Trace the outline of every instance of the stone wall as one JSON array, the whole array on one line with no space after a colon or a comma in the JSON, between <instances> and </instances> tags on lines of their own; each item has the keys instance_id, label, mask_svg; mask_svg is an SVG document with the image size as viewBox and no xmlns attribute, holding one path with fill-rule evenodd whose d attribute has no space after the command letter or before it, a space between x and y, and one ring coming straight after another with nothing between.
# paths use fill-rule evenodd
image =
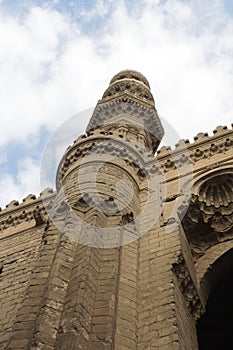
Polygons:
<instances>
[{"instance_id":1,"label":"stone wall","mask_svg":"<svg viewBox=\"0 0 233 350\"><path fill-rule=\"evenodd\" d=\"M204 312L208 298L218 280L218 272L210 273L216 261L233 248L232 205L233 201L231 187L233 163L232 159L233 139L233 130L222 126L215 129L212 136L202 133L198 134L192 143L182 139L173 150L163 146L154 157L163 132L147 80L136 71L124 71L115 76L96 107L85 135L78 138L66 152L58 168L57 179L57 193L46 190L40 198L30 195L20 204L14 200L0 214L0 296L1 308L0 349L9 350L19 349L48 350L162 350L169 349L198 350L196 322ZM226 271L227 261L220 266Z\"/></svg>"},{"instance_id":2,"label":"stone wall","mask_svg":"<svg viewBox=\"0 0 233 350\"><path fill-rule=\"evenodd\" d=\"M12 201L0 214L1 235L0 238L0 260L1 264L0 287L1 318L0 339L0 349L5 349L13 334L12 330L20 311L31 277L32 272L38 261L38 251L45 225L46 217L41 198L36 198L30 194L20 205L17 201ZM30 323L30 317L31 311L30 307L23 312L25 316L22 321L21 327L24 328L23 324ZM48 194L48 201L52 198L53 194ZM17 338L17 346L22 340Z\"/></svg>"}]
</instances>

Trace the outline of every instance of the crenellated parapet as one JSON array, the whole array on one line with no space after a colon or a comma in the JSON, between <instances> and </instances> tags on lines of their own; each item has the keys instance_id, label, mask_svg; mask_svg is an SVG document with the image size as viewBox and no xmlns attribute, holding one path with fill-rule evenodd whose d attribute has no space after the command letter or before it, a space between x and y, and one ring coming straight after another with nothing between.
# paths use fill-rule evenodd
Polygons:
<instances>
[{"instance_id":1,"label":"crenellated parapet","mask_svg":"<svg viewBox=\"0 0 233 350\"><path fill-rule=\"evenodd\" d=\"M192 164L194 166L192 167L199 166L200 161L204 161L209 166L215 161L218 156L227 155L228 153L230 159L232 157L233 143L233 128L229 129L225 126L219 126L213 130L213 135L210 136L206 133L198 133L198 135L194 137L194 142L190 143L190 140L181 140L177 143L175 148L172 151L170 147L164 146L158 150L158 154L157 158L162 168L165 173L176 169L188 164Z\"/></svg>"},{"instance_id":2,"label":"crenellated parapet","mask_svg":"<svg viewBox=\"0 0 233 350\"><path fill-rule=\"evenodd\" d=\"M22 203L17 202L19 201L14 200L7 204L5 209L0 212L0 231L2 232L7 229L12 228L17 228L20 224L27 223L33 223L34 226L39 226L45 223L48 218L46 210L51 206L53 201L56 194L52 189L45 189L37 198L34 194L30 194L23 199Z\"/></svg>"}]
</instances>

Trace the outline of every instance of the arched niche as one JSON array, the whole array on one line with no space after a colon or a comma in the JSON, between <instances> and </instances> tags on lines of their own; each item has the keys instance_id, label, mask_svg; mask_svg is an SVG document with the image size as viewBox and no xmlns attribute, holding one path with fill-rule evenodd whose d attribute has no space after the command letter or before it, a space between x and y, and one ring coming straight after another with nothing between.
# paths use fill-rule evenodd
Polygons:
<instances>
[{"instance_id":1,"label":"arched niche","mask_svg":"<svg viewBox=\"0 0 233 350\"><path fill-rule=\"evenodd\" d=\"M199 178L194 182L192 194L189 201L178 209L178 213L182 220L182 224L190 245L191 250L195 259L198 259L205 254L208 249L213 246L233 238L233 170L232 167L212 172Z\"/></svg>"},{"instance_id":2,"label":"arched niche","mask_svg":"<svg viewBox=\"0 0 233 350\"><path fill-rule=\"evenodd\" d=\"M233 350L233 273L233 247L216 260L213 265L209 267L201 281L200 286L200 290L205 297L206 301L205 313L201 316L197 322L197 333L199 350L220 349L229 350Z\"/></svg>"}]
</instances>

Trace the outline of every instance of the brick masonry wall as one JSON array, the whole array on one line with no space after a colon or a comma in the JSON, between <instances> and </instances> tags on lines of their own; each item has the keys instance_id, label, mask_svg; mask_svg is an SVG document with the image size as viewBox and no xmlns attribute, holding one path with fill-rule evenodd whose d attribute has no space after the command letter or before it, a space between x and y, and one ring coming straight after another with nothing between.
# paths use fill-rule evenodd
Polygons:
<instances>
[{"instance_id":1,"label":"brick masonry wall","mask_svg":"<svg viewBox=\"0 0 233 350\"><path fill-rule=\"evenodd\" d=\"M209 225L210 218L217 229L216 221L200 212L203 207L195 207L200 185L207 177L213 178L213 174L232 173L232 130L219 126L211 137L200 132L191 144L186 140L181 140L172 152L169 147L162 147L156 160L153 156L163 132L147 81L139 73L126 71L116 76L95 109L86 134L78 139L67 150L58 168L57 185L58 193L54 195L50 208L52 217L48 222L41 198L29 195L21 205L14 201L0 215L0 301L1 305L0 336L0 350L171 350L197 350L196 321L204 311L207 298L212 289L210 283L202 284L203 277L219 257L232 248L232 231L226 235L218 231L213 235ZM180 208L193 209L185 199L186 194L192 197L194 210L185 215L181 227L178 215ZM154 173L157 177L152 189L147 182ZM143 220L137 222L137 217L147 207ZM155 192L157 197L147 203L148 197ZM103 155L111 156L106 162L106 158L99 167ZM107 233L116 227L115 236ZM125 242L125 237L135 238L129 242ZM155 219L152 225L147 225L151 218ZM195 225L201 223L200 233ZM123 185L118 180L127 180ZM87 244L88 237L92 244ZM92 158L87 157L92 152ZM101 227L106 229L104 234Z\"/></svg>"},{"instance_id":2,"label":"brick masonry wall","mask_svg":"<svg viewBox=\"0 0 233 350\"><path fill-rule=\"evenodd\" d=\"M48 350L71 349L97 350L102 349L136 349L140 350L151 349L198 349L195 325L196 319L191 310L194 306L191 299L198 298L198 287L203 274L218 258L232 247L232 243L228 241L207 249L206 254L194 262L186 236L182 228L171 222L169 231L163 220L159 220L150 231L134 242L127 245L111 249L106 249L86 247L69 240L68 235L62 235L53 224L37 226L33 220L14 228L8 228L3 231L1 239L1 297L2 306L1 349L44 349ZM72 238L75 219L69 216L65 224L69 229ZM75 226L76 235L83 228ZM190 297L187 293L190 288L194 291ZM94 216L89 212L87 218ZM153 216L153 205L150 210ZM184 276L179 273L185 270Z\"/></svg>"},{"instance_id":3,"label":"brick masonry wall","mask_svg":"<svg viewBox=\"0 0 233 350\"><path fill-rule=\"evenodd\" d=\"M5 349L8 342L12 334L12 328L17 316L30 280L31 274L37 258L38 250L43 231L43 227L38 228L29 226L27 222L25 225L21 225L18 232L16 228L11 228L4 232L0 240L0 258L2 269L0 277L0 304L1 316L0 339L0 349ZM30 314L30 309L28 309L26 313ZM20 339L17 339L17 343L20 344ZM27 323L26 318L22 322Z\"/></svg>"}]
</instances>

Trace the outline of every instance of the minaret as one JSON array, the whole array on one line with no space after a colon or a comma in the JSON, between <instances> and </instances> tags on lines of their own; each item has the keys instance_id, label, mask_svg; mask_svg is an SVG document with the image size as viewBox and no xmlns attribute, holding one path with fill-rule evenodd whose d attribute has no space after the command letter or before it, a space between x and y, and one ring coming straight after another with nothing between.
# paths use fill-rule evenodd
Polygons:
<instances>
[{"instance_id":1,"label":"minaret","mask_svg":"<svg viewBox=\"0 0 233 350\"><path fill-rule=\"evenodd\" d=\"M77 247L63 311L60 332L57 342L58 349L80 349L73 344L81 344L81 349L95 350L110 349L136 348L137 330L137 316L138 239L141 235L140 215L147 199L149 165L154 158L154 154L163 135L163 130L156 110L148 81L143 75L135 71L125 70L114 76L102 98L97 104L84 135L78 138L65 154L59 166L57 174L57 183L58 195L54 211L59 212L60 208L66 206L69 213L65 220L67 224L58 216L58 222L53 221L63 233L77 243Z\"/></svg>"},{"instance_id":2,"label":"minaret","mask_svg":"<svg viewBox=\"0 0 233 350\"><path fill-rule=\"evenodd\" d=\"M135 71L125 70L114 76L102 98L97 104L90 121L85 134L78 138L66 151L57 170L57 194L51 208L46 207L49 218L39 249L37 266L36 264L22 304L22 312L17 319L14 326L14 336L9 344L9 350L18 337L24 337L24 329L22 325L25 310L32 310L27 328L27 349L90 350L137 349L138 344L144 345L144 324L139 320L145 316L144 309L150 307L151 294L148 294L147 286L148 252L148 238L141 242L156 221L158 194L155 184L150 183L159 173L155 163L154 154L163 135L163 130L156 110L148 81L143 75ZM144 281L140 289L140 280Z\"/></svg>"},{"instance_id":3,"label":"minaret","mask_svg":"<svg viewBox=\"0 0 233 350\"><path fill-rule=\"evenodd\" d=\"M163 130L154 103L149 84L145 77L136 71L126 70L114 76L102 98L97 104L86 130L86 134L78 138L65 154L59 166L57 174L58 204L65 203L72 209L73 220L77 221L77 225L82 227L80 234L72 232L67 233L76 241L87 246L110 248L132 242L140 232L126 232L131 231L132 225L125 226L126 222L134 221L141 214L141 206L140 191L143 180L147 179L148 172L152 171L151 162L163 135ZM122 225L127 230L122 233Z\"/></svg>"},{"instance_id":4,"label":"minaret","mask_svg":"<svg viewBox=\"0 0 233 350\"><path fill-rule=\"evenodd\" d=\"M188 140L180 140L173 151L168 147L162 147L155 156L163 131L146 78L138 72L126 70L114 76L102 98L97 104L85 134L77 139L65 152L57 171L57 191L45 190L39 198L30 195L20 204L13 200L1 214L1 262L2 324L0 346L7 350L101 350L196 350L200 347L218 342L228 346L233 339L228 338L229 320L225 319L223 310L228 308L231 296L220 292L223 285L231 287L232 266L233 208L233 166L232 162L233 130L223 126L217 127L209 137L207 133L199 133L191 144ZM222 330L215 339L209 328L220 323Z\"/></svg>"}]
</instances>

